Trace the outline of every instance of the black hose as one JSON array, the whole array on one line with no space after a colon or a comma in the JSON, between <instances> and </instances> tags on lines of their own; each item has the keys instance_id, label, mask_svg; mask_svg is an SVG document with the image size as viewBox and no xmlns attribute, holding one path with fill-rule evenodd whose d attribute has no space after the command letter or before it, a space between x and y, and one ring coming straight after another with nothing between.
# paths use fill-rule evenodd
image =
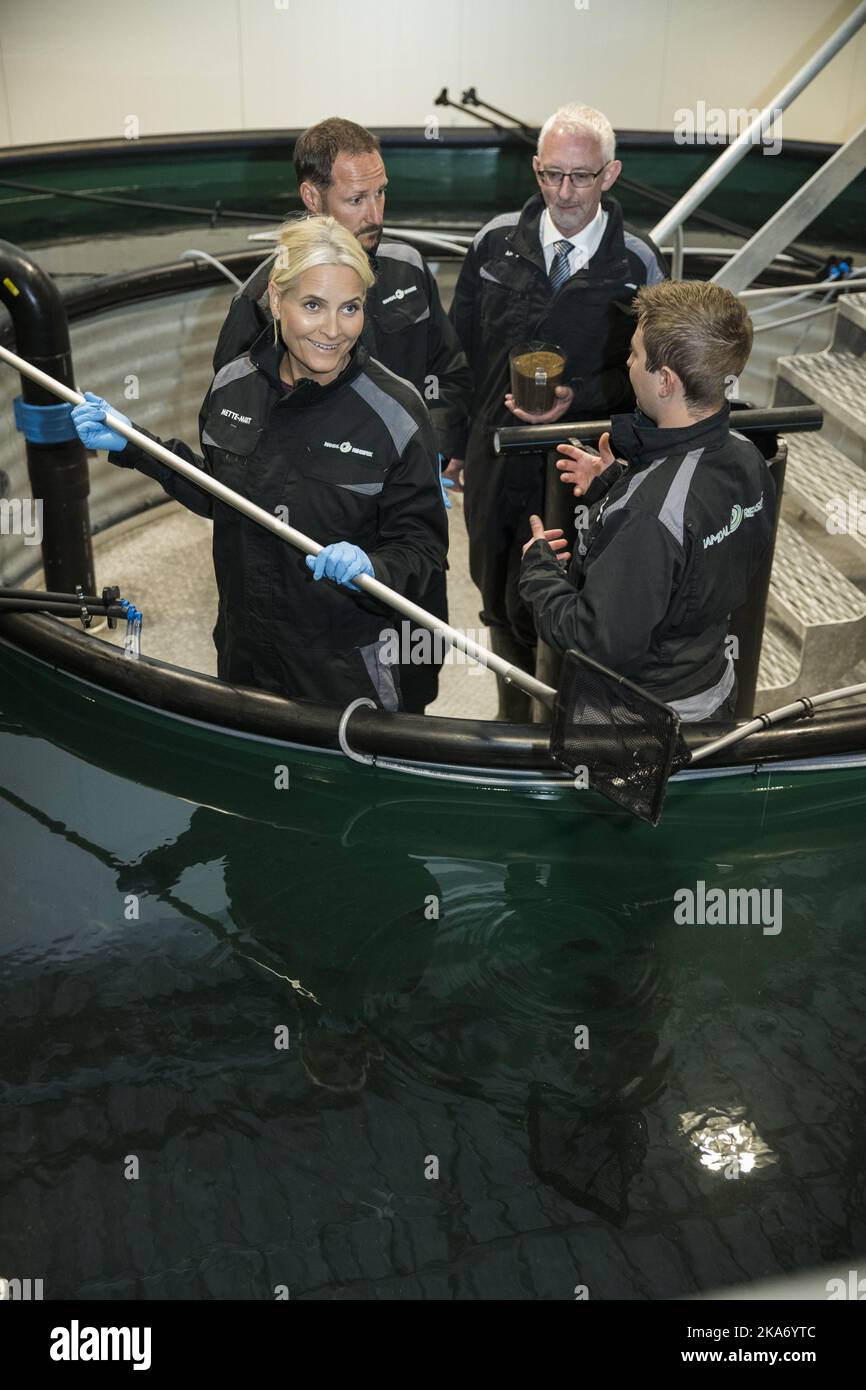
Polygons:
<instances>
[{"instance_id":1,"label":"black hose","mask_svg":"<svg viewBox=\"0 0 866 1390\"><path fill-rule=\"evenodd\" d=\"M22 599L30 601L41 600L48 602L55 602L84 603L88 605L101 604L105 602L103 596L94 594L59 592L48 592L39 590L8 588L0 587L0 599Z\"/></svg>"},{"instance_id":2,"label":"black hose","mask_svg":"<svg viewBox=\"0 0 866 1390\"><path fill-rule=\"evenodd\" d=\"M545 425L520 425L503 427L493 432L493 448L496 455L508 455L536 453L578 440L582 443L596 443L601 435L612 428L609 420L562 422ZM821 407L814 405L737 410L733 415L731 422L739 432L749 436L763 434L813 432L822 429L824 416Z\"/></svg>"},{"instance_id":3,"label":"black hose","mask_svg":"<svg viewBox=\"0 0 866 1390\"><path fill-rule=\"evenodd\" d=\"M40 499L44 513L42 552L46 584L56 588L92 590L96 588L88 504L89 470L86 450L67 420L59 437L40 422L57 418L51 414L43 415L43 410L57 411L56 399L49 390L23 375L21 394L27 462L33 499ZM17 354L69 387L75 386L66 309L59 290L50 277L24 250L0 239L0 301L10 313Z\"/></svg>"},{"instance_id":4,"label":"black hose","mask_svg":"<svg viewBox=\"0 0 866 1390\"><path fill-rule=\"evenodd\" d=\"M99 603L81 602L73 601L65 603L39 600L30 602L17 598L0 598L0 613L45 613L60 617L81 618L83 606L91 616L106 616L125 620L128 616L127 609L117 605L106 606Z\"/></svg>"}]
</instances>

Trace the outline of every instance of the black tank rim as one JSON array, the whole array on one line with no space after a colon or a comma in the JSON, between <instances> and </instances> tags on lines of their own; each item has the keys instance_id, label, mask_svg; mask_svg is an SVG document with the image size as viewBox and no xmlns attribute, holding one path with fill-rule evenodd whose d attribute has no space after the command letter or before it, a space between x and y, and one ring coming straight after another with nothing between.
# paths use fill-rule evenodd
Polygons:
<instances>
[{"instance_id":1,"label":"black tank rim","mask_svg":"<svg viewBox=\"0 0 866 1390\"><path fill-rule=\"evenodd\" d=\"M145 656L131 662L119 649L47 615L7 614L0 618L0 644L41 661L64 674L141 704L155 713L213 726L227 734L250 735L314 749L338 751L343 707L282 698L271 693L234 685ZM487 720L434 717L359 708L352 715L352 749L358 753L409 762L478 769L495 774L532 772L548 777L562 770L550 759L547 728L535 725L510 725ZM866 753L866 705L824 710L803 721L767 728L700 764L701 768L747 768L758 764ZM720 732L720 725L684 725L683 733L688 746L696 748Z\"/></svg>"}]
</instances>

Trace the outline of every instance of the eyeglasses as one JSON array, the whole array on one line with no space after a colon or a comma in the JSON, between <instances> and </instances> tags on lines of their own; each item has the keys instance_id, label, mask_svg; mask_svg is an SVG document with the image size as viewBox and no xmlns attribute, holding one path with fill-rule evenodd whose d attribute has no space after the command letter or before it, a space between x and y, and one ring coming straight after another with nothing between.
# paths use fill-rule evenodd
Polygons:
<instances>
[{"instance_id":1,"label":"eyeglasses","mask_svg":"<svg viewBox=\"0 0 866 1390\"><path fill-rule=\"evenodd\" d=\"M557 169L541 169L537 171L539 177L546 186L559 188L566 178L570 180L574 188L588 188L604 170L609 162L608 160L598 171L594 172L583 170L578 170L567 172Z\"/></svg>"}]
</instances>

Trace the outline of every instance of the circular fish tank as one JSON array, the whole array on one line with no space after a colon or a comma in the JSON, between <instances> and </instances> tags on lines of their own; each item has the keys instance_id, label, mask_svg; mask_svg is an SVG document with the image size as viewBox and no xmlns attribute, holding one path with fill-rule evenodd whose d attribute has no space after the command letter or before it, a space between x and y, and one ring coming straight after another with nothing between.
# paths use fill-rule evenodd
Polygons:
<instances>
[{"instance_id":1,"label":"circular fish tank","mask_svg":"<svg viewBox=\"0 0 866 1390\"><path fill-rule=\"evenodd\" d=\"M866 706L852 702L761 731L670 779L660 824L649 826L576 780L551 757L549 729L457 714L436 718L318 705L224 684L203 670L124 649L59 617L0 614L0 826L5 892L0 999L4 1020L4 1247L9 1272L43 1279L46 1299L680 1299L816 1269L846 1270L866 1246L863 1203L853 1184L862 1106L860 984L866 960L861 834L866 796ZM121 403L133 377L141 393L129 414L152 431L192 438L230 288L217 268L198 259L90 279L64 289L76 378ZM155 142L134 159L117 148L48 149L0 159L8 180L71 190L104 186L155 202L288 210L277 173L288 161L285 135ZM402 220L456 228L478 209L480 221L521 198L524 150L459 131L437 148L397 137L385 152ZM154 485L94 459L88 506L97 549L119 529L166 510ZM675 195L699 173L702 156L635 139L628 170ZM8 371L0 377L0 460L7 498L27 493L27 471L10 404L20 385ZM38 577L39 547L6 535L0 539L1 584L27 586ZM818 156L788 145L749 213L761 222L784 198L790 164ZM59 236L94 238L94 205L68 198ZM25 245L45 232L24 200L7 235ZM131 209L105 204L100 231L120 235ZM240 272L262 254L244 247L220 258ZM744 215L750 156L728 212ZM623 201L631 219L650 225L656 209ZM844 228L863 228L855 188ZM718 730L688 728L694 750ZM807 244L823 255L823 228Z\"/></svg>"}]
</instances>

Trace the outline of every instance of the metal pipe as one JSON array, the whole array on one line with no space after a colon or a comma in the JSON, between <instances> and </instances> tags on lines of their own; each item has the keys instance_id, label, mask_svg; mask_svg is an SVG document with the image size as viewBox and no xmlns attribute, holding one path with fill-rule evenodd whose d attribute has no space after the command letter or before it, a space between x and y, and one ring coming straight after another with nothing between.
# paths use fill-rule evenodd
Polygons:
<instances>
[{"instance_id":1,"label":"metal pipe","mask_svg":"<svg viewBox=\"0 0 866 1390\"><path fill-rule=\"evenodd\" d=\"M242 288L243 282L221 261L209 253L196 248L191 248L180 254L180 260L192 259L206 262L218 269L220 273L238 288Z\"/></svg>"},{"instance_id":2,"label":"metal pipe","mask_svg":"<svg viewBox=\"0 0 866 1390\"><path fill-rule=\"evenodd\" d=\"M751 146L755 135L762 135L773 126L777 115L784 111L811 81L866 22L866 0L862 0L854 11L764 108L696 181L652 230L650 236L657 243L671 234L725 177L729 170L743 158Z\"/></svg>"},{"instance_id":3,"label":"metal pipe","mask_svg":"<svg viewBox=\"0 0 866 1390\"><path fill-rule=\"evenodd\" d=\"M676 281L683 280L684 242L684 233L681 225L674 230L673 239L673 248L671 262L671 280Z\"/></svg>"},{"instance_id":4,"label":"metal pipe","mask_svg":"<svg viewBox=\"0 0 866 1390\"><path fill-rule=\"evenodd\" d=\"M510 134L533 145L535 141L523 130L513 127L506 127L477 111L450 99L448 95L447 87L444 87L434 101L434 105L449 107L478 120L490 126L498 132L505 134Z\"/></svg>"},{"instance_id":5,"label":"metal pipe","mask_svg":"<svg viewBox=\"0 0 866 1390\"><path fill-rule=\"evenodd\" d=\"M810 297L818 290L823 288L822 303L826 302L829 297L827 290L834 282L829 280L815 282L814 287L810 287L792 295L758 307L750 309L750 314L753 320L760 316L771 313L779 309L788 309L793 305Z\"/></svg>"},{"instance_id":6,"label":"metal pipe","mask_svg":"<svg viewBox=\"0 0 866 1390\"><path fill-rule=\"evenodd\" d=\"M530 135L537 133L538 127L531 126L509 113L497 108L491 104L478 98L474 85L462 93L461 100L467 106L483 106L494 114L512 122Z\"/></svg>"},{"instance_id":7,"label":"metal pipe","mask_svg":"<svg viewBox=\"0 0 866 1390\"><path fill-rule=\"evenodd\" d=\"M228 505L306 554L318 555L324 547L247 499L123 421L106 412L106 425L189 481ZM509 663L371 576L360 575L353 583L416 623L442 635L450 644L533 696L552 706L557 692ZM71 404L85 404L84 395L60 383L0 345L0 359Z\"/></svg>"},{"instance_id":8,"label":"metal pipe","mask_svg":"<svg viewBox=\"0 0 866 1390\"><path fill-rule=\"evenodd\" d=\"M603 433L611 429L611 420L569 422L535 426L521 425L503 427L493 432L493 448L496 455L535 454L561 444L578 443L595 444ZM800 406L771 407L764 409L744 409L732 412L731 421L738 431L750 437L765 434L811 432L820 431L823 425L823 410L818 406L811 404Z\"/></svg>"},{"instance_id":9,"label":"metal pipe","mask_svg":"<svg viewBox=\"0 0 866 1390\"><path fill-rule=\"evenodd\" d=\"M755 718L745 725L698 748L691 756L690 763L698 762L715 754L757 732L797 715L810 715L813 709L842 699L858 697L866 694L866 684L862 683L809 697L803 697L789 704Z\"/></svg>"},{"instance_id":10,"label":"metal pipe","mask_svg":"<svg viewBox=\"0 0 866 1390\"><path fill-rule=\"evenodd\" d=\"M30 372L22 372L22 401L30 423L25 425L26 455L33 499L42 504L42 554L46 585L50 588L72 590L78 585L89 592L96 588L88 500L90 482L86 450L76 435L60 438L39 426L39 407L54 406L54 387L36 381ZM0 298L10 312L17 347L69 387L73 382L70 337L65 307L59 291L49 276L19 248L0 239Z\"/></svg>"},{"instance_id":11,"label":"metal pipe","mask_svg":"<svg viewBox=\"0 0 866 1390\"><path fill-rule=\"evenodd\" d=\"M795 315L754 326L754 333L775 329L835 311L837 306L832 304Z\"/></svg>"},{"instance_id":12,"label":"metal pipe","mask_svg":"<svg viewBox=\"0 0 866 1390\"><path fill-rule=\"evenodd\" d=\"M863 277L866 277L866 267L851 272L846 278L830 282L819 281L788 285L745 289L737 295L740 300L748 300L767 297L818 293L829 294L862 293L864 288Z\"/></svg>"},{"instance_id":13,"label":"metal pipe","mask_svg":"<svg viewBox=\"0 0 866 1390\"><path fill-rule=\"evenodd\" d=\"M393 226L383 226L382 234L421 248L427 247L463 257L474 240L474 236L458 234L453 236L441 231L428 231L422 228L405 228ZM278 239L280 232L279 225L269 230L247 235L247 241L271 244ZM197 252L185 252L184 257L200 256L204 257L205 253ZM218 261L213 261L216 265L230 274Z\"/></svg>"},{"instance_id":14,"label":"metal pipe","mask_svg":"<svg viewBox=\"0 0 866 1390\"><path fill-rule=\"evenodd\" d=\"M465 245L437 233L430 233L423 230L401 229L385 226L382 234L412 245L423 247L429 246L436 250L441 250L461 257L465 256L472 241L471 237L465 238Z\"/></svg>"}]
</instances>

